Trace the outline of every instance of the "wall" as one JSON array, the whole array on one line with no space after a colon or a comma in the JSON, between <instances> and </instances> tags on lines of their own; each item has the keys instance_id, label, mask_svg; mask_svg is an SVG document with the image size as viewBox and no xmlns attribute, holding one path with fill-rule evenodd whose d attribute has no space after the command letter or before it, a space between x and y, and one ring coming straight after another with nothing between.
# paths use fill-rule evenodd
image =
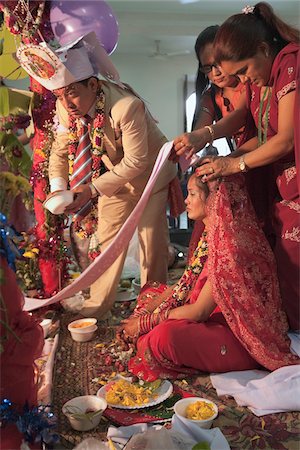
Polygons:
<instances>
[{"instance_id":1,"label":"wall","mask_svg":"<svg viewBox=\"0 0 300 450\"><path fill-rule=\"evenodd\" d=\"M166 134L167 138L171 140L183 131L184 117L183 87L185 74L192 75L196 72L197 66L196 58L192 55L167 57L161 60L145 56L120 55L114 54L111 57L120 74L121 80L128 83L146 100L151 112L159 121L159 128Z\"/></svg>"}]
</instances>

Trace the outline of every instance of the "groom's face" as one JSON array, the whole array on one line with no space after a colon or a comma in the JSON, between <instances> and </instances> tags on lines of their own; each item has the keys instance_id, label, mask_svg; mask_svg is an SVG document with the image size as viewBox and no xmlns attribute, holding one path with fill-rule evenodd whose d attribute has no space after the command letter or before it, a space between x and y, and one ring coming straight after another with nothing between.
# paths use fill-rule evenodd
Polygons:
<instances>
[{"instance_id":1,"label":"groom's face","mask_svg":"<svg viewBox=\"0 0 300 450\"><path fill-rule=\"evenodd\" d=\"M98 84L98 80L94 78L90 78L87 82L79 82L73 83L66 87L59 89L55 90L54 93L59 100L67 111L68 111L69 115L75 118L79 118L85 116L89 111L96 99L97 93Z\"/></svg>"}]
</instances>

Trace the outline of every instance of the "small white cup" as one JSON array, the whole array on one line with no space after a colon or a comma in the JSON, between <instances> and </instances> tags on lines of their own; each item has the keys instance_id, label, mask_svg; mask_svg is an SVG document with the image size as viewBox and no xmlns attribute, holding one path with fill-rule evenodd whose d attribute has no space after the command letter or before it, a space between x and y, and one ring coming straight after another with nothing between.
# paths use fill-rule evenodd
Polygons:
<instances>
[{"instance_id":1,"label":"small white cup","mask_svg":"<svg viewBox=\"0 0 300 450\"><path fill-rule=\"evenodd\" d=\"M64 213L66 207L73 202L73 192L70 190L65 190L63 191L59 191L49 194L43 204L45 208L49 210L52 214L58 215Z\"/></svg>"},{"instance_id":2,"label":"small white cup","mask_svg":"<svg viewBox=\"0 0 300 450\"><path fill-rule=\"evenodd\" d=\"M181 421L187 425L192 424L196 424L199 428L209 429L212 425L213 420L217 417L218 413L218 408L216 404L210 400L199 397L187 397L182 399L175 403L174 407L174 411L176 415ZM190 419L186 417L186 410L189 405L194 403L198 401L202 401L206 403L212 404L214 410L214 414L208 419L200 420L196 420Z\"/></svg>"},{"instance_id":3,"label":"small white cup","mask_svg":"<svg viewBox=\"0 0 300 450\"><path fill-rule=\"evenodd\" d=\"M44 338L46 338L48 334L50 327L52 323L52 320L50 319L44 319L44 321L43 319L41 323L40 321L40 325L43 329L44 334Z\"/></svg>"},{"instance_id":4,"label":"small white cup","mask_svg":"<svg viewBox=\"0 0 300 450\"><path fill-rule=\"evenodd\" d=\"M70 400L63 405L62 410L63 413L68 419L72 428L78 431L87 431L92 429L96 427L99 423L102 415L104 411L107 407L107 403L105 399L92 395L82 396L76 397ZM95 414L90 417L84 413L89 409L95 410Z\"/></svg>"},{"instance_id":5,"label":"small white cup","mask_svg":"<svg viewBox=\"0 0 300 450\"><path fill-rule=\"evenodd\" d=\"M85 331L94 329L95 324L97 323L97 319L95 318L82 318L84 319L79 319L69 323L68 328L69 331L78 331L80 332L81 330Z\"/></svg>"},{"instance_id":6,"label":"small white cup","mask_svg":"<svg viewBox=\"0 0 300 450\"><path fill-rule=\"evenodd\" d=\"M93 337L94 333L97 329L98 328L97 325L94 325L92 329L84 330L86 329L79 329L73 328L75 329L69 329L70 332L73 340L77 342L85 342L90 341Z\"/></svg>"}]
</instances>

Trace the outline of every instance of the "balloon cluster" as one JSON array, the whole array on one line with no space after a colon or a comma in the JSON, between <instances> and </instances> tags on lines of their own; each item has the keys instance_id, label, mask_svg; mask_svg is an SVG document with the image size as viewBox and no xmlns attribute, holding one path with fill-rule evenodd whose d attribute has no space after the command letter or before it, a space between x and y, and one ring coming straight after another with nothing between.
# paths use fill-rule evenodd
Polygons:
<instances>
[{"instance_id":1,"label":"balloon cluster","mask_svg":"<svg viewBox=\"0 0 300 450\"><path fill-rule=\"evenodd\" d=\"M87 34L93 31L96 33L99 41L109 55L116 49L119 35L118 23L110 6L104 0L85 0L84 2L72 1L52 0L50 12L50 21L53 32L57 40L62 46L66 45Z\"/></svg>"}]
</instances>

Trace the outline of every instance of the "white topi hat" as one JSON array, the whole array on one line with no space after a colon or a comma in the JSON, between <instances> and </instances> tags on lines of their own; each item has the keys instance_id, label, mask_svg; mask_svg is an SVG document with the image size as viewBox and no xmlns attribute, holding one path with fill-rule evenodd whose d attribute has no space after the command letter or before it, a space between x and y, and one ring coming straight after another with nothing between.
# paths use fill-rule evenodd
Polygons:
<instances>
[{"instance_id":1,"label":"white topi hat","mask_svg":"<svg viewBox=\"0 0 300 450\"><path fill-rule=\"evenodd\" d=\"M97 39L95 32L90 32L67 45L54 51L44 42L37 45L33 44L22 44L17 50L16 55L21 65L28 74L48 90L56 90L67 86L72 83L86 79L99 73L105 78L114 82L123 88L118 72L111 61L108 55Z\"/></svg>"}]
</instances>

